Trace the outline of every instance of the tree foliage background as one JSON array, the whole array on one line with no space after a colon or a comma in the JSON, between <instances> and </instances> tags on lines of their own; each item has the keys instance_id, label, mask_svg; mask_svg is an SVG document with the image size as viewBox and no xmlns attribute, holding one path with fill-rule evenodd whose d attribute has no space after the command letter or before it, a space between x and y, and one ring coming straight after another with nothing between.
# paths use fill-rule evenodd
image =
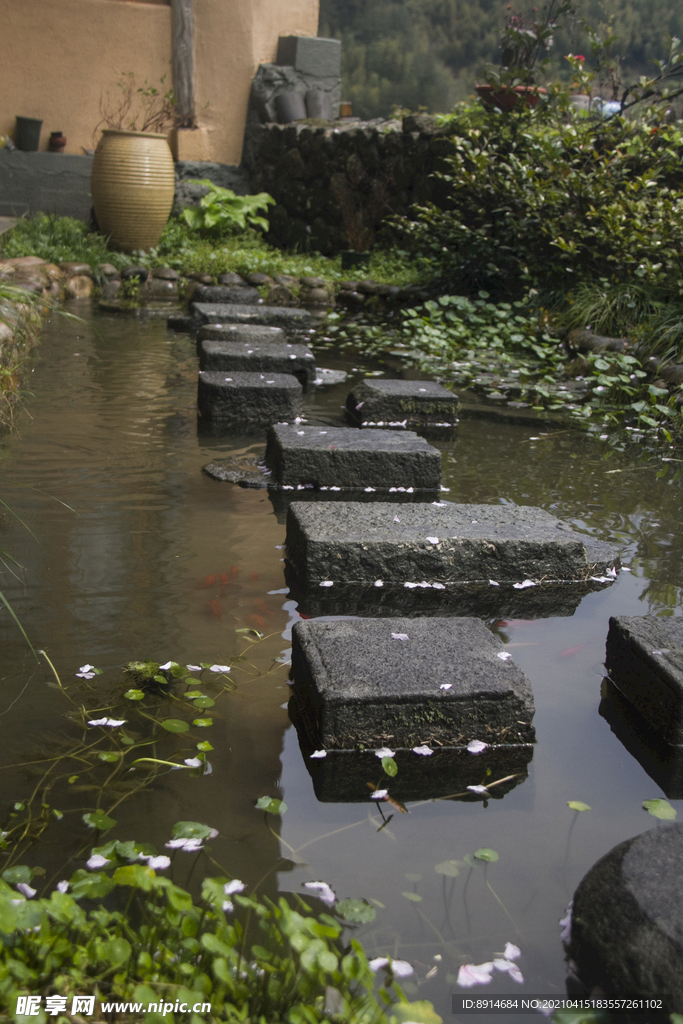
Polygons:
<instances>
[{"instance_id":1,"label":"tree foliage background","mask_svg":"<svg viewBox=\"0 0 683 1024\"><path fill-rule=\"evenodd\" d=\"M524 6L502 0L321 0L319 35L342 39L342 68L344 99L352 101L354 113L365 118L388 115L394 105L416 110L422 106L431 112L448 111L454 103L470 96L486 62L500 63L499 34L511 13L525 12ZM579 19L558 31L550 56L553 77L569 78L571 71L562 58L569 52L589 54L587 37L580 22L581 17L604 35L617 35L612 51L621 58L625 78L653 72L652 62L666 53L668 35L683 36L683 5L680 0L584 0L579 6Z\"/></svg>"}]
</instances>

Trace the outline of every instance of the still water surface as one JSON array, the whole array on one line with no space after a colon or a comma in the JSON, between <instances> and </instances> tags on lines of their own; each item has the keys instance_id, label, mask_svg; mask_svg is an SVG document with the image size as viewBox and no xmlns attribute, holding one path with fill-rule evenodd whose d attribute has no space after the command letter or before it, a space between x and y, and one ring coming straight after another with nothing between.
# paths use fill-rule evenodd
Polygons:
<instances>
[{"instance_id":1,"label":"still water surface","mask_svg":"<svg viewBox=\"0 0 683 1024\"><path fill-rule=\"evenodd\" d=\"M103 670L102 680L120 678L122 665L132 659L228 664L248 643L236 630L251 627L268 635L232 676L237 687L215 710L213 727L197 738L211 740L213 775L198 778L174 771L117 808L115 837L164 844L175 820L200 820L220 830L212 852L227 872L271 895L323 878L342 896L375 900L377 920L356 930L370 952L406 958L415 963L420 991L446 1018L459 965L489 960L511 940L520 947L525 993L564 993L565 967L558 923L579 880L595 861L620 841L659 824L641 808L642 800L667 795L677 807L682 790L659 785L621 743L599 712L607 620L613 614L681 615L681 464L648 457L639 448L607 458L608 443L563 431L537 441L537 428L463 418L456 441L443 445L443 482L456 502L508 502L542 507L597 537L616 543L629 567L613 586L585 597L574 615L493 625L530 680L535 694L537 742L528 777L499 800L418 802L379 832L381 820L374 804L318 802L286 709L288 667L273 660L288 650L296 609L283 587L284 532L265 493L214 481L200 471L204 463L232 452L263 451L253 438L199 436L195 410L197 361L191 339L167 331L163 320L133 321L92 315L86 324L47 322L24 411L0 450L1 496L31 529L36 539L9 515L0 523L0 544L26 567L19 581L4 571L1 586L37 647L44 647L66 683L86 661ZM65 701L4 612L0 616L0 752L2 816L37 783L33 768L17 766L68 740L73 728ZM62 878L83 862L67 862L83 845L85 830L78 813L92 806L77 785L54 792L55 805L73 812L48 830L32 859ZM340 424L348 383L308 399L309 422ZM289 807L281 821L253 809L265 794L284 799ZM482 847L497 851L499 861L470 868L462 859ZM174 861L175 878L184 885L194 858L180 853ZM487 992L522 992L506 975L497 974ZM456 878L433 870L447 861L460 861ZM591 811L577 815L566 806L571 799L589 803ZM199 863L192 878L217 872L213 865ZM323 354L322 365L345 366L344 359ZM86 692L97 708L98 676Z\"/></svg>"}]
</instances>

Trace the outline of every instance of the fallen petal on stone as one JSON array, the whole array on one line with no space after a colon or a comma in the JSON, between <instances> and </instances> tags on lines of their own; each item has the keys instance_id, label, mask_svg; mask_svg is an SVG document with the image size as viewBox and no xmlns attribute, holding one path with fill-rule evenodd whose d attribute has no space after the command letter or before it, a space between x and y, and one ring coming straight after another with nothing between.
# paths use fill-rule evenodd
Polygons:
<instances>
[{"instance_id":1,"label":"fallen petal on stone","mask_svg":"<svg viewBox=\"0 0 683 1024\"><path fill-rule=\"evenodd\" d=\"M315 750L311 755L309 755L310 759L321 759L327 756L327 750Z\"/></svg>"},{"instance_id":2,"label":"fallen petal on stone","mask_svg":"<svg viewBox=\"0 0 683 1024\"><path fill-rule=\"evenodd\" d=\"M467 746L467 750L472 754L478 754L484 751L488 746L488 744L482 741L478 740L472 740Z\"/></svg>"},{"instance_id":3,"label":"fallen petal on stone","mask_svg":"<svg viewBox=\"0 0 683 1024\"><path fill-rule=\"evenodd\" d=\"M429 756L433 754L433 750L426 745L422 745L417 747L412 748L412 752L419 755L424 756Z\"/></svg>"}]
</instances>

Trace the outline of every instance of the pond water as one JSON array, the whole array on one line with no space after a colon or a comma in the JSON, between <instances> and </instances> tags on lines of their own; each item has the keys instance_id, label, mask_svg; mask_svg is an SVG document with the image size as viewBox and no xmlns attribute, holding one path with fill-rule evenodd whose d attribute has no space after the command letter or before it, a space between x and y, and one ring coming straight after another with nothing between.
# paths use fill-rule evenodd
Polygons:
<instances>
[{"instance_id":1,"label":"pond water","mask_svg":"<svg viewBox=\"0 0 683 1024\"><path fill-rule=\"evenodd\" d=\"M210 740L212 775L161 771L154 782L115 807L115 837L164 844L176 820L202 821L220 831L210 848L215 862L179 853L172 868L180 885L222 869L267 893L302 890L304 881L323 879L341 896L375 901L377 920L355 929L370 953L407 958L417 969L406 990L430 1000L447 1020L460 964L490 960L509 940L520 946L525 993L564 993L565 966L558 923L582 875L614 845L659 823L640 806L646 799L683 792L656 784L599 712L608 617L615 614L681 615L681 463L649 455L635 444L629 453L611 453L607 442L564 430L540 436L537 428L463 417L456 440L440 445L448 500L538 505L594 536L616 543L627 567L613 586L585 596L573 615L492 624L530 680L535 694L537 742L527 776L500 799L416 801L384 827L375 804L318 802L288 714L287 654L296 608L285 591L281 545L286 537L265 492L219 483L200 472L205 463L228 454L264 450L253 438L198 435L195 404L198 361L190 338L168 332L163 319L132 320L83 314L88 322L75 324L58 317L47 322L23 412L0 450L3 498L35 536L7 513L0 524L0 545L25 567L18 578L3 570L2 589L37 648L45 648L60 677L88 712L121 705L124 662L146 659L227 665L248 646L250 655L230 674L236 688L216 701L212 726L169 740L189 758L198 740ZM43 658L37 663L5 610L0 615L0 735L3 829L14 801L27 799L40 782L45 758L68 750L84 733ZM118 801L89 788L93 777L69 760L44 799L65 814L50 824L28 859L46 868L48 880L70 875L94 841L80 817L96 803L107 811ZM308 398L308 422L339 425L350 381ZM254 809L263 795L284 799L288 809L281 819ZM320 364L361 371L364 364L325 352ZM496 851L497 862L470 866L464 858L482 847ZM522 992L507 975L497 974L487 992ZM103 674L82 683L74 675L87 662ZM249 628L267 635L258 645L236 630ZM216 676L203 672L205 692L217 695ZM583 800L592 810L578 814L566 805Z\"/></svg>"}]
</instances>

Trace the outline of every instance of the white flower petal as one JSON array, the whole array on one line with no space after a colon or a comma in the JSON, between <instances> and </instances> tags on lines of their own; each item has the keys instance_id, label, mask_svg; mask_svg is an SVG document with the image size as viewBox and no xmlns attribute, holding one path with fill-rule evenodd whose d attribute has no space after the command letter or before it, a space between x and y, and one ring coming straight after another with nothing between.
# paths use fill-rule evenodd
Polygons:
<instances>
[{"instance_id":1,"label":"white flower petal","mask_svg":"<svg viewBox=\"0 0 683 1024\"><path fill-rule=\"evenodd\" d=\"M224 891L227 896L237 893L241 893L246 888L245 883L238 879L234 879L224 885Z\"/></svg>"},{"instance_id":2,"label":"white flower petal","mask_svg":"<svg viewBox=\"0 0 683 1024\"><path fill-rule=\"evenodd\" d=\"M488 581L490 585L497 587L501 585L497 582L491 579L488 580L490 581Z\"/></svg>"},{"instance_id":3,"label":"white flower petal","mask_svg":"<svg viewBox=\"0 0 683 1024\"><path fill-rule=\"evenodd\" d=\"M467 750L472 754L478 754L484 751L489 746L484 742L479 740L472 740L467 746Z\"/></svg>"},{"instance_id":4,"label":"white flower petal","mask_svg":"<svg viewBox=\"0 0 683 1024\"><path fill-rule=\"evenodd\" d=\"M497 657L502 661L506 661L510 659L512 656L509 652L503 651L497 653Z\"/></svg>"},{"instance_id":5,"label":"white flower petal","mask_svg":"<svg viewBox=\"0 0 683 1024\"><path fill-rule=\"evenodd\" d=\"M333 906L336 902L336 895L329 885L322 881L304 882L304 887L318 892L319 898L329 906Z\"/></svg>"},{"instance_id":6,"label":"white flower petal","mask_svg":"<svg viewBox=\"0 0 683 1024\"><path fill-rule=\"evenodd\" d=\"M215 665L210 666L210 671L216 673L226 673L230 671L230 665L219 665L215 664Z\"/></svg>"},{"instance_id":7,"label":"white flower petal","mask_svg":"<svg viewBox=\"0 0 683 1024\"><path fill-rule=\"evenodd\" d=\"M234 910L234 906L232 902L228 900L222 903L222 910L225 912L231 912Z\"/></svg>"},{"instance_id":8,"label":"white flower petal","mask_svg":"<svg viewBox=\"0 0 683 1024\"><path fill-rule=\"evenodd\" d=\"M398 977L407 977L414 973L414 968L410 963L404 960L391 960L391 968L394 974Z\"/></svg>"},{"instance_id":9,"label":"white flower petal","mask_svg":"<svg viewBox=\"0 0 683 1024\"><path fill-rule=\"evenodd\" d=\"M467 790L472 792L478 795L489 795L489 792L486 786L480 785L471 785L467 786Z\"/></svg>"},{"instance_id":10,"label":"white flower petal","mask_svg":"<svg viewBox=\"0 0 683 1024\"><path fill-rule=\"evenodd\" d=\"M387 957L377 957L370 961L369 962L369 966L372 971L376 972L380 969L388 965L389 961Z\"/></svg>"},{"instance_id":11,"label":"white flower petal","mask_svg":"<svg viewBox=\"0 0 683 1024\"><path fill-rule=\"evenodd\" d=\"M69 884L68 880L61 880L57 885L57 890L62 893L68 892Z\"/></svg>"},{"instance_id":12,"label":"white flower petal","mask_svg":"<svg viewBox=\"0 0 683 1024\"><path fill-rule=\"evenodd\" d=\"M391 638L403 641L407 641L410 637L406 634L402 633L395 633L391 632Z\"/></svg>"},{"instance_id":13,"label":"white flower petal","mask_svg":"<svg viewBox=\"0 0 683 1024\"><path fill-rule=\"evenodd\" d=\"M384 789L376 789L371 795L371 799L376 800L383 800L388 794L388 790Z\"/></svg>"},{"instance_id":14,"label":"white flower petal","mask_svg":"<svg viewBox=\"0 0 683 1024\"><path fill-rule=\"evenodd\" d=\"M189 758L184 760L185 765L192 768L199 767L203 766L203 762L198 756L193 758Z\"/></svg>"},{"instance_id":15,"label":"white flower petal","mask_svg":"<svg viewBox=\"0 0 683 1024\"><path fill-rule=\"evenodd\" d=\"M171 862L169 857L164 855L155 856L149 855L144 855L140 854L139 859L147 862L147 866L155 870L162 870L168 868Z\"/></svg>"},{"instance_id":16,"label":"white flower petal","mask_svg":"<svg viewBox=\"0 0 683 1024\"><path fill-rule=\"evenodd\" d=\"M87 663L86 665L82 666L79 668L79 672L91 672L96 667Z\"/></svg>"},{"instance_id":17,"label":"white flower petal","mask_svg":"<svg viewBox=\"0 0 683 1024\"><path fill-rule=\"evenodd\" d=\"M384 586L384 582L383 581L378 579L374 582L374 586L380 588Z\"/></svg>"},{"instance_id":18,"label":"white flower petal","mask_svg":"<svg viewBox=\"0 0 683 1024\"><path fill-rule=\"evenodd\" d=\"M440 690L442 690L446 691L451 689L453 685L452 683L442 683L444 684L440 684Z\"/></svg>"},{"instance_id":19,"label":"white flower petal","mask_svg":"<svg viewBox=\"0 0 683 1024\"><path fill-rule=\"evenodd\" d=\"M321 581L319 584L320 587L331 587L334 585L334 581L328 580L324 581Z\"/></svg>"},{"instance_id":20,"label":"white flower petal","mask_svg":"<svg viewBox=\"0 0 683 1024\"><path fill-rule=\"evenodd\" d=\"M477 984L486 984L490 983L493 969L493 962L489 962L478 965L466 964L461 966L458 973L457 984L466 988L471 987Z\"/></svg>"},{"instance_id":21,"label":"white flower petal","mask_svg":"<svg viewBox=\"0 0 683 1024\"><path fill-rule=\"evenodd\" d=\"M327 751L323 749L314 751L311 755L309 755L310 759L321 759L327 757Z\"/></svg>"},{"instance_id":22,"label":"white flower petal","mask_svg":"<svg viewBox=\"0 0 683 1024\"><path fill-rule=\"evenodd\" d=\"M201 839L197 838L179 838L168 841L165 845L167 848L176 849L181 849L187 852L195 852L203 847L203 843Z\"/></svg>"},{"instance_id":23,"label":"white flower petal","mask_svg":"<svg viewBox=\"0 0 683 1024\"><path fill-rule=\"evenodd\" d=\"M435 582L433 583L432 584L432 588L435 589L440 590L444 590L446 589L445 585L439 582Z\"/></svg>"},{"instance_id":24,"label":"white flower petal","mask_svg":"<svg viewBox=\"0 0 683 1024\"><path fill-rule=\"evenodd\" d=\"M512 979L518 983L523 983L524 979L519 967L511 961L507 959L498 958L493 960L493 965L496 970L507 973Z\"/></svg>"},{"instance_id":25,"label":"white flower petal","mask_svg":"<svg viewBox=\"0 0 683 1024\"><path fill-rule=\"evenodd\" d=\"M375 756L379 758L389 757L392 758L395 756L395 752L385 746L375 751Z\"/></svg>"},{"instance_id":26,"label":"white flower petal","mask_svg":"<svg viewBox=\"0 0 683 1024\"><path fill-rule=\"evenodd\" d=\"M429 756L433 754L433 750L426 745L422 745L417 747L412 748L412 752L419 755L425 756Z\"/></svg>"},{"instance_id":27,"label":"white flower petal","mask_svg":"<svg viewBox=\"0 0 683 1024\"><path fill-rule=\"evenodd\" d=\"M505 959L509 960L513 960L518 959L521 955L521 951L519 947L509 942L507 942L505 947L504 954Z\"/></svg>"},{"instance_id":28,"label":"white flower petal","mask_svg":"<svg viewBox=\"0 0 683 1024\"><path fill-rule=\"evenodd\" d=\"M527 579L522 582L513 584L513 589L523 589L535 586L536 585L532 580Z\"/></svg>"},{"instance_id":29,"label":"white flower petal","mask_svg":"<svg viewBox=\"0 0 683 1024\"><path fill-rule=\"evenodd\" d=\"M573 900L568 906L565 917L560 920L559 923L561 927L561 940L564 942L571 942L572 911L573 907Z\"/></svg>"},{"instance_id":30,"label":"white flower petal","mask_svg":"<svg viewBox=\"0 0 683 1024\"><path fill-rule=\"evenodd\" d=\"M202 666L200 665L186 665L186 668L191 672L201 672L202 670Z\"/></svg>"},{"instance_id":31,"label":"white flower petal","mask_svg":"<svg viewBox=\"0 0 683 1024\"><path fill-rule=\"evenodd\" d=\"M426 542L433 545L438 545L439 543L439 538L437 537L426 537Z\"/></svg>"},{"instance_id":32,"label":"white flower petal","mask_svg":"<svg viewBox=\"0 0 683 1024\"><path fill-rule=\"evenodd\" d=\"M16 884L16 889L24 895L28 899L29 899L36 895L37 890L33 888L25 882L20 882Z\"/></svg>"},{"instance_id":33,"label":"white flower petal","mask_svg":"<svg viewBox=\"0 0 683 1024\"><path fill-rule=\"evenodd\" d=\"M86 863L86 866L90 869L97 869L105 866L110 863L110 859L107 858L100 854L93 854Z\"/></svg>"},{"instance_id":34,"label":"white flower petal","mask_svg":"<svg viewBox=\"0 0 683 1024\"><path fill-rule=\"evenodd\" d=\"M174 663L173 662L169 660L168 662L164 664L159 666L159 670L166 671L170 669Z\"/></svg>"}]
</instances>

